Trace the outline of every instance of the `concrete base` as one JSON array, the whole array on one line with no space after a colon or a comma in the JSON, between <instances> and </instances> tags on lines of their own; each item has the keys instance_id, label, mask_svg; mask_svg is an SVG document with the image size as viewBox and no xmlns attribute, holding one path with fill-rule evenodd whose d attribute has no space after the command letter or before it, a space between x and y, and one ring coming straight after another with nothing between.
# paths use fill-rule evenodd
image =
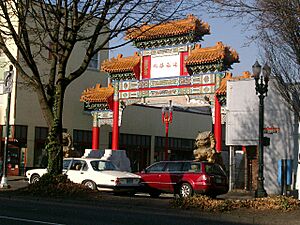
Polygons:
<instances>
[{"instance_id":1,"label":"concrete base","mask_svg":"<svg viewBox=\"0 0 300 225\"><path fill-rule=\"evenodd\" d=\"M7 182L7 177L6 176L2 176L1 183L0 184L0 188L4 189L9 188L9 186Z\"/></svg>"},{"instance_id":2,"label":"concrete base","mask_svg":"<svg viewBox=\"0 0 300 225\"><path fill-rule=\"evenodd\" d=\"M105 160L109 160L113 162L119 169L123 171L127 171L131 172L131 168L130 161L126 154L126 151L124 150L110 150L112 149L99 150L85 149L85 152L83 156L85 158L99 158Z\"/></svg>"}]
</instances>

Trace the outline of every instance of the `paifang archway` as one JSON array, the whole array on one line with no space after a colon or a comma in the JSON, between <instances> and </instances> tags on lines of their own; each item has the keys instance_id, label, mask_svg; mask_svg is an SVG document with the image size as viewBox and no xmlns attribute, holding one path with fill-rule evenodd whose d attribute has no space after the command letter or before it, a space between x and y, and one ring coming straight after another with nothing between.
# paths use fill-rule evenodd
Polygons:
<instances>
[{"instance_id":1,"label":"paifang archway","mask_svg":"<svg viewBox=\"0 0 300 225\"><path fill-rule=\"evenodd\" d=\"M203 36L210 33L210 26L192 15L188 15L185 19L167 22L159 25L144 25L135 29L127 30L126 39L131 39L139 51L132 56L124 57L120 54L117 58L113 58L103 62L101 67L102 71L107 72L111 81L108 87L101 87L97 85L93 88L89 88L84 91L81 97L81 101L84 102L86 110L90 110L93 117L93 132L92 149L98 149L99 145L99 129L101 125L108 124L113 127L112 136L112 150L119 150L119 126L121 125L123 109L127 106L134 104L140 104L161 106L168 105L171 100L173 104L178 104L182 106L193 107L209 106L212 107L214 122L214 132L216 139L216 149L219 153L222 149L221 106L225 99L224 90L224 82L232 76L227 72L231 65L239 61L237 52L221 42L217 42L215 46L202 48L200 44L197 44Z\"/></svg>"}]
</instances>

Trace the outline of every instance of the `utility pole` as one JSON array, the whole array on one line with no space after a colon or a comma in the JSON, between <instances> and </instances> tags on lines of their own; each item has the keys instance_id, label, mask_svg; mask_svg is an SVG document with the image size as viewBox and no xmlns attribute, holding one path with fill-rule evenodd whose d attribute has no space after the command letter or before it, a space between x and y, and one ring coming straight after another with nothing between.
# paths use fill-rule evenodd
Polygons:
<instances>
[{"instance_id":1,"label":"utility pole","mask_svg":"<svg viewBox=\"0 0 300 225\"><path fill-rule=\"evenodd\" d=\"M3 157L3 173L0 185L0 188L8 188L7 179L7 155L8 149L9 129L10 109L11 98L11 94L13 82L13 66L11 65L10 64L9 71L4 72L5 76L3 90L3 94L7 94L7 101L6 116L5 139Z\"/></svg>"}]
</instances>

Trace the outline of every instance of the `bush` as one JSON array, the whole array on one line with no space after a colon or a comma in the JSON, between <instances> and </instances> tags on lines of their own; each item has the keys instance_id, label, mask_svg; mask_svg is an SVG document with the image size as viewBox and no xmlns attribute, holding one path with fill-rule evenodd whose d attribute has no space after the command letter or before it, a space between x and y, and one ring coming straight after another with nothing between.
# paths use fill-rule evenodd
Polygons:
<instances>
[{"instance_id":1,"label":"bush","mask_svg":"<svg viewBox=\"0 0 300 225\"><path fill-rule=\"evenodd\" d=\"M77 184L72 182L68 179L66 175L60 175L54 176L47 173L40 178L39 182L33 184L29 184L28 188L23 189L22 192L27 194L36 196L53 197L69 197L76 198L85 197L89 197L93 194L99 193L98 192L87 187L81 184Z\"/></svg>"},{"instance_id":2,"label":"bush","mask_svg":"<svg viewBox=\"0 0 300 225\"><path fill-rule=\"evenodd\" d=\"M213 199L209 197L205 196L196 196L188 198L179 198L172 201L171 203L174 207L185 208L183 209L195 208L199 209L203 211L217 211L221 212L228 211L245 208L249 208L257 210L275 210L288 211L298 209L300 209L300 201L291 197L282 196L278 196L262 198L251 199L243 200L236 200L228 199L224 200L220 199Z\"/></svg>"}]
</instances>

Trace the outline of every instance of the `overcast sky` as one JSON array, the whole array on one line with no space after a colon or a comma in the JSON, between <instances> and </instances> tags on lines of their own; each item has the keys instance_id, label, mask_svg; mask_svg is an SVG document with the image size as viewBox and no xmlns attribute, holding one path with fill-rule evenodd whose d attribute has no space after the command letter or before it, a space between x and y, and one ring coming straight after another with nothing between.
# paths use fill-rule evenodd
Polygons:
<instances>
[{"instance_id":1,"label":"overcast sky","mask_svg":"<svg viewBox=\"0 0 300 225\"><path fill-rule=\"evenodd\" d=\"M259 50L254 43L250 44L248 39L246 38L247 34L243 31L243 27L236 22L225 20L227 19L209 19L197 17L210 25L211 35L205 35L200 43L202 47L207 47L214 46L218 41L222 41L225 45L229 46L237 51L239 55L240 63L233 64L231 72L232 72L234 76L241 76L243 71L248 71L252 72L251 68L257 59L259 60ZM139 50L131 45L131 43L119 49L110 50L110 57L115 57L119 54L123 54L124 57L132 55L135 51ZM115 43L121 40L116 39L111 43ZM264 64L261 61L260 64Z\"/></svg>"}]
</instances>

